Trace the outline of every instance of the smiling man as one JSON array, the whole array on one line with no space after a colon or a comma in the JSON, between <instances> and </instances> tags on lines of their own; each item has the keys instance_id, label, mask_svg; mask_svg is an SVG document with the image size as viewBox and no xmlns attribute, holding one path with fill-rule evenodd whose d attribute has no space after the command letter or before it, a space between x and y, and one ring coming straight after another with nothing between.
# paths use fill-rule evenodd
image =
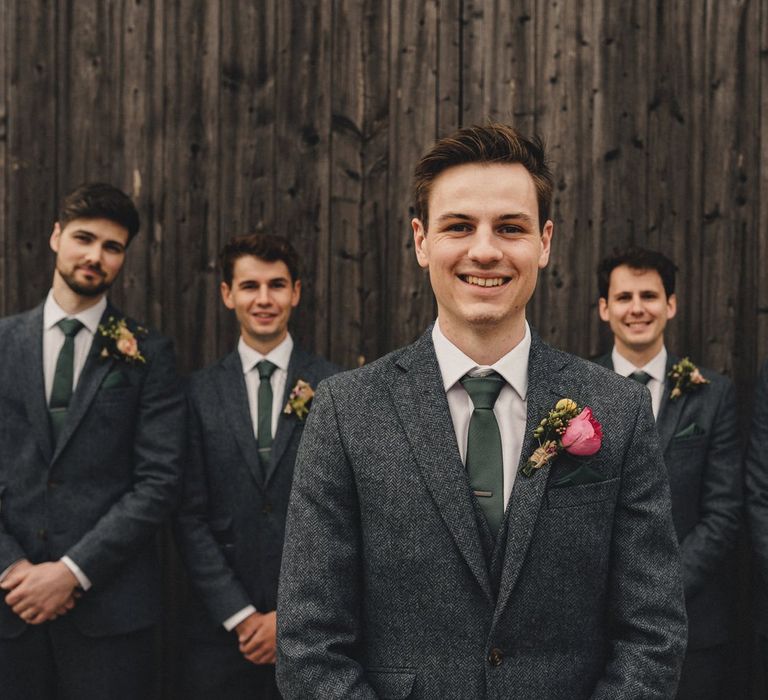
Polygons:
<instances>
[{"instance_id":1,"label":"smiling man","mask_svg":"<svg viewBox=\"0 0 768 700\"><path fill-rule=\"evenodd\" d=\"M185 474L183 499L175 522L177 539L197 596L187 615L187 646L184 668L184 698L218 698L272 700L279 698L274 675L277 590L287 509L297 449L311 401L311 389L339 368L296 347L288 330L289 319L301 296L298 255L288 241L277 236L253 235L232 239L221 251L221 297L226 307L234 311L240 329L237 350L192 377L189 388L190 430L189 464Z\"/></svg>"},{"instance_id":2,"label":"smiling man","mask_svg":"<svg viewBox=\"0 0 768 700\"><path fill-rule=\"evenodd\" d=\"M525 308L550 257L553 226L550 215L552 182L541 144L502 124L466 128L434 144L415 170L413 236L418 263L428 271L438 307L438 320L413 344L360 369L328 380L320 389L300 449L289 510L278 607L278 681L286 698L422 698L426 699L545 698L552 700L672 697L684 649L685 625L678 556L669 511L669 493L646 391L601 368L547 346L528 326ZM576 414L564 435L553 421L554 440L540 444L533 432L555 409Z\"/></svg>"},{"instance_id":3,"label":"smiling man","mask_svg":"<svg viewBox=\"0 0 768 700\"><path fill-rule=\"evenodd\" d=\"M598 267L599 311L601 319L609 324L615 340L612 352L595 361L648 387L670 482L673 519L681 552L689 629L687 651L677 698L681 700L713 700L729 697L728 671L733 610L732 560L728 559L739 529L741 506L741 452L734 385L730 380L710 370L697 368L666 351L664 330L677 311L675 289L676 265L661 253L633 247L604 259Z\"/></svg>"},{"instance_id":4,"label":"smiling man","mask_svg":"<svg viewBox=\"0 0 768 700\"><path fill-rule=\"evenodd\" d=\"M52 287L45 302L33 310L0 321L0 578L0 686L3 699L147 698L153 691L153 627L160 617L161 591L153 537L175 502L184 425L184 400L177 383L171 342L144 329L109 303L105 295L123 266L129 244L139 229L139 215L128 196L109 184L90 183L64 197L49 243L56 256Z\"/></svg>"}]
</instances>

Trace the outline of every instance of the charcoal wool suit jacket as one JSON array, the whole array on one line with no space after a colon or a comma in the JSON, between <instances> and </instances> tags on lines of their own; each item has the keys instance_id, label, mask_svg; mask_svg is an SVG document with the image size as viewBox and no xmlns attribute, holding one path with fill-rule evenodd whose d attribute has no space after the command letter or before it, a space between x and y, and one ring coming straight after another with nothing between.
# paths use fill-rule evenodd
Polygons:
<instances>
[{"instance_id":1,"label":"charcoal wool suit jacket","mask_svg":"<svg viewBox=\"0 0 768 700\"><path fill-rule=\"evenodd\" d=\"M185 472L182 503L175 521L177 540L193 586L204 606L193 607L191 634L222 636L224 620L250 605L263 612L275 610L287 508L297 450L306 422L292 414L280 413L266 472L260 464L241 360L238 352L234 351L215 364L193 375L188 388L190 445L188 467ZM320 381L337 372L338 368L325 360L294 347L290 358L282 406L286 405L291 390L300 378L315 388Z\"/></svg>"},{"instance_id":2,"label":"charcoal wool suit jacket","mask_svg":"<svg viewBox=\"0 0 768 700\"><path fill-rule=\"evenodd\" d=\"M145 628L159 620L162 590L153 537L175 502L184 436L185 406L177 378L171 342L152 332L137 339L146 363L101 358L97 333L75 390L59 440L54 444L50 428L44 385L42 349L43 305L34 310L0 320L0 503L0 572L23 557L36 564L69 556L90 580L93 587L83 594L67 617L88 636L118 635ZM14 638L24 633L27 625L0 599L0 638ZM101 320L124 318L120 311L109 304ZM128 327L135 329L137 324L128 318Z\"/></svg>"},{"instance_id":3,"label":"charcoal wool suit jacket","mask_svg":"<svg viewBox=\"0 0 768 700\"><path fill-rule=\"evenodd\" d=\"M747 509L749 520L755 579L754 591L757 615L756 628L762 635L768 636L768 360L762 366L756 385L753 414L750 429L750 440L746 458Z\"/></svg>"},{"instance_id":4,"label":"charcoal wool suit jacket","mask_svg":"<svg viewBox=\"0 0 768 700\"><path fill-rule=\"evenodd\" d=\"M591 407L605 432L601 449L590 459L562 455L528 477L518 473L496 544L489 542L461 459L429 329L417 342L360 369L327 380L317 394L300 449L289 510L278 606L278 683L285 698L421 698L426 699L545 698L549 700L669 698L674 695L685 645L685 617L677 547L670 518L668 485L646 392L598 366L546 346L534 333L530 354L525 436L521 466L537 447L532 431L562 397Z\"/></svg>"},{"instance_id":5,"label":"charcoal wool suit jacket","mask_svg":"<svg viewBox=\"0 0 768 700\"><path fill-rule=\"evenodd\" d=\"M701 372L710 383L698 386L676 399L671 399L672 381L666 381L656 423L670 483L673 519L681 553L689 630L688 649L712 647L730 639L734 612L732 608L733 591L732 572L728 556L734 546L740 526L742 501L741 449L734 384L728 378L702 367ZM598 358L596 362L612 370L613 365L610 354ZM669 354L667 362L667 374L680 358Z\"/></svg>"}]
</instances>

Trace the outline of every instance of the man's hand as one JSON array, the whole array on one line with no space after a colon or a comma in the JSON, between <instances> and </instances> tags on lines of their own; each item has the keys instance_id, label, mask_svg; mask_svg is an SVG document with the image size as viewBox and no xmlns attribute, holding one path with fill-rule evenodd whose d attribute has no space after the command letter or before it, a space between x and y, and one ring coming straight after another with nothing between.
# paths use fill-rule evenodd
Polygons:
<instances>
[{"instance_id":1,"label":"man's hand","mask_svg":"<svg viewBox=\"0 0 768 700\"><path fill-rule=\"evenodd\" d=\"M49 562L33 565L25 559L12 568L0 584L0 588L9 592L5 599L11 610L29 624L39 624L64 614L74 607L78 582L68 567L62 562Z\"/></svg>"},{"instance_id":2,"label":"man's hand","mask_svg":"<svg viewBox=\"0 0 768 700\"><path fill-rule=\"evenodd\" d=\"M247 660L255 664L274 664L276 660L276 611L265 613L254 613L238 624L235 629L238 639L240 651Z\"/></svg>"}]
</instances>

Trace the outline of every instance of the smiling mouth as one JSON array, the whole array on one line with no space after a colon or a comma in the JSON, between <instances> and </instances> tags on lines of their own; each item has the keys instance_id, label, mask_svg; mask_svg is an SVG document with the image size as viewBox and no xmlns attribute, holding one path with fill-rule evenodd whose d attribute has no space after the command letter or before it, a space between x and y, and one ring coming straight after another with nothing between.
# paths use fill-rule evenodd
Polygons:
<instances>
[{"instance_id":1,"label":"smiling mouth","mask_svg":"<svg viewBox=\"0 0 768 700\"><path fill-rule=\"evenodd\" d=\"M459 277L462 281L473 286L486 287L496 287L501 286L510 281L511 277L496 277L486 278L469 275L464 275L460 274Z\"/></svg>"}]
</instances>

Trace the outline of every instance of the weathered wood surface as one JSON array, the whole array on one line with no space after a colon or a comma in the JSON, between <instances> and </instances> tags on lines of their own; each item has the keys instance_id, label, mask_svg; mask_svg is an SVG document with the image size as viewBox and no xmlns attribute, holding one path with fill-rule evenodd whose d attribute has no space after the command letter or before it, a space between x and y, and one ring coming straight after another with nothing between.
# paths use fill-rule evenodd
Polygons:
<instances>
[{"instance_id":1,"label":"weathered wood surface","mask_svg":"<svg viewBox=\"0 0 768 700\"><path fill-rule=\"evenodd\" d=\"M48 289L53 261L47 242L59 197L84 179L112 181L135 197L144 223L113 296L120 305L174 337L184 373L210 362L232 346L236 328L219 301L216 252L228 237L257 229L287 235L304 256L304 299L294 321L296 339L349 368L415 339L436 313L427 278L415 263L410 228L410 176L415 159L434 139L464 124L500 118L545 137L556 176L554 254L530 310L530 318L547 341L584 356L607 349L610 337L596 315L595 267L602 255L631 242L661 249L679 264L679 317L669 325L669 346L735 378L746 416L755 372L768 347L768 0L626 0L389 0L63 0L3 0L0 7L0 313L9 314L38 304Z\"/></svg>"}]
</instances>

